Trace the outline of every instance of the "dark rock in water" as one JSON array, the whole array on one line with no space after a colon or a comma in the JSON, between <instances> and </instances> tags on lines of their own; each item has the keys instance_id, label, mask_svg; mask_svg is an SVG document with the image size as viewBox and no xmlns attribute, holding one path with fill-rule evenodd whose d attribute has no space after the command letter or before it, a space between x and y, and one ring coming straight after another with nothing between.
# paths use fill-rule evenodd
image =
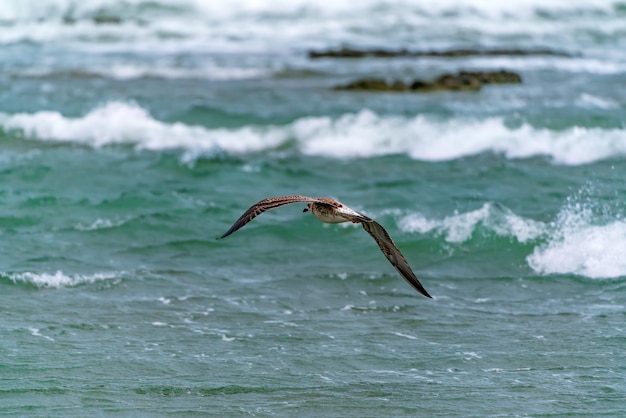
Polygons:
<instances>
[{"instance_id":1,"label":"dark rock in water","mask_svg":"<svg viewBox=\"0 0 626 418\"><path fill-rule=\"evenodd\" d=\"M449 91L478 91L486 84L515 83L521 83L522 80L520 75L514 72L505 70L498 71L463 71L453 74L448 73L440 76L431 81L415 80L411 82L407 83L400 81L394 81L390 82L384 79L372 78L359 79L342 86L337 86L336 89L341 90L373 91L390 92L426 92Z\"/></svg>"},{"instance_id":2,"label":"dark rock in water","mask_svg":"<svg viewBox=\"0 0 626 418\"><path fill-rule=\"evenodd\" d=\"M433 82L416 81L411 84L411 89L415 91L421 91L425 92L432 91L479 91L482 85L480 78L471 73L463 72L458 74L445 74L436 78Z\"/></svg>"},{"instance_id":3,"label":"dark rock in water","mask_svg":"<svg viewBox=\"0 0 626 418\"><path fill-rule=\"evenodd\" d=\"M547 49L530 49L526 50L522 49L454 49L437 51L433 50L419 51L412 51L405 49L396 50L378 49L367 49L342 48L333 50L313 51L308 52L308 57L313 59L320 58L384 58L407 57L441 57L448 58L478 56L519 56L542 55L570 57L573 54Z\"/></svg>"},{"instance_id":4,"label":"dark rock in water","mask_svg":"<svg viewBox=\"0 0 626 418\"><path fill-rule=\"evenodd\" d=\"M123 20L119 17L115 16L99 15L95 15L92 19L94 23L99 24L120 24Z\"/></svg>"},{"instance_id":5,"label":"dark rock in water","mask_svg":"<svg viewBox=\"0 0 626 418\"><path fill-rule=\"evenodd\" d=\"M366 78L354 81L344 86L337 87L337 89L354 90L381 91L406 91L410 89L408 85L403 82L399 81L395 81L390 83L383 79L371 78Z\"/></svg>"},{"instance_id":6,"label":"dark rock in water","mask_svg":"<svg viewBox=\"0 0 626 418\"><path fill-rule=\"evenodd\" d=\"M96 15L91 18L92 22L100 25L109 24L119 24L123 21L121 18L116 16L100 15ZM63 23L72 25L77 23L79 19L69 15L63 17Z\"/></svg>"},{"instance_id":7,"label":"dark rock in water","mask_svg":"<svg viewBox=\"0 0 626 418\"><path fill-rule=\"evenodd\" d=\"M478 78L482 84L514 83L521 83L522 79L519 74L511 71L503 70L497 71L461 71L459 74L462 76L468 76Z\"/></svg>"},{"instance_id":8,"label":"dark rock in water","mask_svg":"<svg viewBox=\"0 0 626 418\"><path fill-rule=\"evenodd\" d=\"M480 81L484 84L513 83L522 83L522 76L515 72L511 71L503 70L498 71L477 71L473 73L480 78Z\"/></svg>"},{"instance_id":9,"label":"dark rock in water","mask_svg":"<svg viewBox=\"0 0 626 418\"><path fill-rule=\"evenodd\" d=\"M347 48L342 48L337 50L317 51L310 51L308 55L311 58L358 58L373 57L384 58L408 56L410 53L406 50L395 50L372 49L366 50Z\"/></svg>"}]
</instances>

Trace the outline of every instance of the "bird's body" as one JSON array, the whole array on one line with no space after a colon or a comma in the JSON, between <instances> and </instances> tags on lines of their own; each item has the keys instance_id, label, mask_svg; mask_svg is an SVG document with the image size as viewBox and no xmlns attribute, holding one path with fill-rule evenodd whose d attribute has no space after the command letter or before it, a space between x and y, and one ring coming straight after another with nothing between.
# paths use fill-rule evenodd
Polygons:
<instances>
[{"instance_id":1,"label":"bird's body","mask_svg":"<svg viewBox=\"0 0 626 418\"><path fill-rule=\"evenodd\" d=\"M334 199L328 198L319 198L318 201L309 202L307 207L318 220L327 223L336 223L351 222L355 223L365 221L371 221L371 219L362 214L347 207Z\"/></svg>"},{"instance_id":2,"label":"bird's body","mask_svg":"<svg viewBox=\"0 0 626 418\"><path fill-rule=\"evenodd\" d=\"M363 227L375 240L383 253L405 280L417 291L427 297L431 297L421 284L411 269L408 263L398 248L394 244L386 230L377 222L363 214L348 207L332 198L314 198L298 195L269 198L262 200L249 208L232 226L221 238L224 238L238 230L264 211L291 203L306 202L308 207L303 212L310 211L319 220L326 223L338 223L347 222L360 223Z\"/></svg>"}]
</instances>

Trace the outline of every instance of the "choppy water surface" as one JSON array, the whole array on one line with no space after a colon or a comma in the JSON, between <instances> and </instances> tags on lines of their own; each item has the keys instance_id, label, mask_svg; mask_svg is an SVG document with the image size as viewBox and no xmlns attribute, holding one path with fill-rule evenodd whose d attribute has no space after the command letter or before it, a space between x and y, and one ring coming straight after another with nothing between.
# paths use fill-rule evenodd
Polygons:
<instances>
[{"instance_id":1,"label":"choppy water surface","mask_svg":"<svg viewBox=\"0 0 626 418\"><path fill-rule=\"evenodd\" d=\"M85 2L9 0L0 10L0 293L0 412L9 416L84 416L88 414L132 416L623 416L626 412L626 256L626 93L626 5L618 1L491 2L445 1L432 5L422 1L296 2L103 1ZM388 230L434 299L422 298L404 282L359 225L322 225L297 204L268 212L226 240L215 240L253 203L265 197L296 193L333 197L379 220ZM517 71L523 84L485 86L479 93L396 94L337 91L332 87L360 77L428 78L464 69ZM504 48L554 51L560 54L456 58L310 59L307 52L341 47L427 50Z\"/></svg>"}]
</instances>

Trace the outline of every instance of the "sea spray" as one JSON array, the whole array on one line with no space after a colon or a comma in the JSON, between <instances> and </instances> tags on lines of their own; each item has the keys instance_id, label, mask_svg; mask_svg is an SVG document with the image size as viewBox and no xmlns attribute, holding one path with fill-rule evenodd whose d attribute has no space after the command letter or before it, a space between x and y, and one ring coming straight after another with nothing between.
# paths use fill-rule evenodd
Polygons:
<instances>
[{"instance_id":1,"label":"sea spray","mask_svg":"<svg viewBox=\"0 0 626 418\"><path fill-rule=\"evenodd\" d=\"M599 201L594 185L587 184L579 191L567 199L563 207L550 227L550 237L547 242L535 248L533 252L527 259L529 266L539 274L574 274L591 278L612 278L626 276L626 258L623 253L626 246L626 224L619 207Z\"/></svg>"},{"instance_id":2,"label":"sea spray","mask_svg":"<svg viewBox=\"0 0 626 418\"><path fill-rule=\"evenodd\" d=\"M456 213L443 219L430 219L419 213L410 214L401 218L399 222L400 229L407 232L429 233L442 234L447 242L456 243L461 243L470 239L480 225L499 236L508 236L520 243L525 243L536 239L545 234L546 226L540 222L518 216L509 209L495 203L485 203L481 208L463 213Z\"/></svg>"}]
</instances>

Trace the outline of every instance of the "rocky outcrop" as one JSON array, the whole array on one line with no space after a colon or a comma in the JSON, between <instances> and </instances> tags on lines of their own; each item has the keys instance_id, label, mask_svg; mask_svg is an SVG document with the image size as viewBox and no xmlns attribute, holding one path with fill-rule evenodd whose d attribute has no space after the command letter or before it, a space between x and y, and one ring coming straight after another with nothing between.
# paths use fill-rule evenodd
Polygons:
<instances>
[{"instance_id":1,"label":"rocky outcrop","mask_svg":"<svg viewBox=\"0 0 626 418\"><path fill-rule=\"evenodd\" d=\"M447 73L440 76L431 81L415 80L408 83L401 81L389 81L378 78L369 78L359 79L344 85L335 87L339 90L371 91L388 92L427 92L450 91L479 91L484 84L518 83L522 82L521 76L515 72L504 70L498 71L463 71L453 74Z\"/></svg>"},{"instance_id":2,"label":"rocky outcrop","mask_svg":"<svg viewBox=\"0 0 626 418\"><path fill-rule=\"evenodd\" d=\"M436 57L451 58L477 56L524 56L537 55L562 56L566 57L573 56L569 53L547 49L469 49L464 48L436 51L438 50L414 51L403 49L398 50L374 49L338 48L333 50L311 51L308 54L309 58L383 58L406 57Z\"/></svg>"},{"instance_id":3,"label":"rocky outcrop","mask_svg":"<svg viewBox=\"0 0 626 418\"><path fill-rule=\"evenodd\" d=\"M364 79L359 79L342 86L334 87L338 90L355 90L378 91L396 91L398 92L411 90L409 85L401 81L386 82L386 80L377 78L362 78Z\"/></svg>"}]
</instances>

